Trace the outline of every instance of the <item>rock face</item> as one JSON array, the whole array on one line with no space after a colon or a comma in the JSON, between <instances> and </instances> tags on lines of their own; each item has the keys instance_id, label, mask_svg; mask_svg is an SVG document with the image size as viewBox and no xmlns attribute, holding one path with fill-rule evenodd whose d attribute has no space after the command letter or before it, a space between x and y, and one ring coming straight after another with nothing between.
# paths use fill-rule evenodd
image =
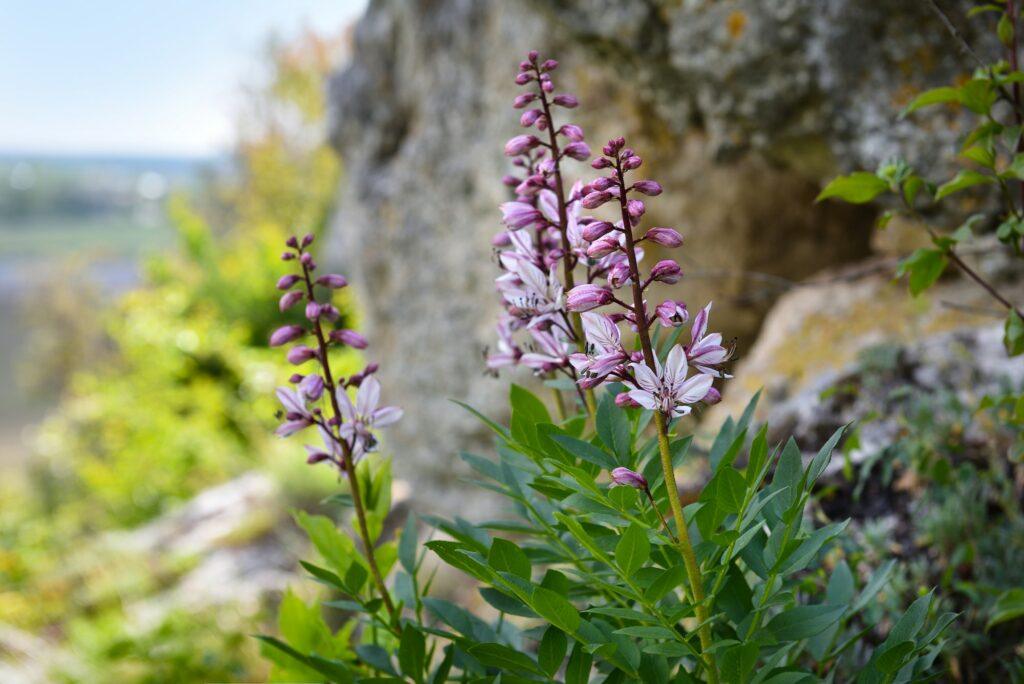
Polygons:
<instances>
[{"instance_id":1,"label":"rock face","mask_svg":"<svg viewBox=\"0 0 1024 684\"><path fill-rule=\"evenodd\" d=\"M491 342L497 313L489 239L499 226L496 205L505 199L503 142L516 131L516 116L510 108L516 64L531 47L559 59L558 85L580 96L581 107L571 113L594 145L622 133L645 158L649 176L662 182L667 192L650 204L650 224L680 226L689 244L682 264L689 274L672 293L696 305L716 299L716 323L748 344L779 290L824 268L866 256L874 211L812 202L823 181L841 169L873 165L899 149L916 161L927 161L945 148L935 144L934 129L953 140L958 132L955 114L937 113L927 141L909 124L894 125L895 112L918 90L970 70L925 3L799 0L659 3L598 0L507 2L475 0L374 0L356 28L352 60L332 79L332 138L346 165L329 255L354 277L389 399L403 402L407 416L389 435L390 449L413 475L420 501L453 511L466 502L437 496L453 478L452 455L461 448L473 448L483 434L475 419L444 400L457 397L491 413L500 410L503 383L483 377L481 351ZM590 169L580 164L573 172L588 178Z\"/></svg>"}]
</instances>

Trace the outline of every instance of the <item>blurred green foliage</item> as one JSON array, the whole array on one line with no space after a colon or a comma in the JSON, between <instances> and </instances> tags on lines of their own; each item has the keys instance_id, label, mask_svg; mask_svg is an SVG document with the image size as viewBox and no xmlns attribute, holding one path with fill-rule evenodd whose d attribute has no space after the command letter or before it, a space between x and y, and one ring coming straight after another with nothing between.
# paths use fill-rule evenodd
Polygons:
<instances>
[{"instance_id":1,"label":"blurred green foliage","mask_svg":"<svg viewBox=\"0 0 1024 684\"><path fill-rule=\"evenodd\" d=\"M309 470L293 451L280 450L272 435L275 410L271 390L290 374L280 355L265 348L269 330L279 320L275 283L283 238L294 232L321 232L329 215L339 172L338 160L325 142L323 81L332 66L338 43L307 35L292 44L273 43L269 49L270 79L251 94L251 111L244 119L232 175L211 179L198 196L175 198L168 207L181 248L148 260L144 285L97 314L106 353L81 358L58 408L40 425L27 481L0 484L0 623L47 637L70 655L54 661L69 681L165 682L253 679L265 672L247 635L261 612L226 619L227 610L193 613L170 610L141 626L131 614L132 603L165 590L190 567L183 559L131 557L110 548L107 531L139 526L209 486L256 467L273 472L294 504L322 494L334 479L325 471ZM341 372L353 370L359 359L353 354L341 359ZM59 339L64 322L50 319L48 333ZM35 358L36 374L45 377L46 358ZM270 534L275 520L252 534ZM78 314L94 315L95 301Z\"/></svg>"}]
</instances>

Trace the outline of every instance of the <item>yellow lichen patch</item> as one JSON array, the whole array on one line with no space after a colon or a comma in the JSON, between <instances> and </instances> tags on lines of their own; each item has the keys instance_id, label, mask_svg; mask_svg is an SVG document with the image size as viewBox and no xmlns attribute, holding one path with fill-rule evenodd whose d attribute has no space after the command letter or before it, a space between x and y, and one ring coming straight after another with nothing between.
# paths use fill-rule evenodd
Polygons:
<instances>
[{"instance_id":1,"label":"yellow lichen patch","mask_svg":"<svg viewBox=\"0 0 1024 684\"><path fill-rule=\"evenodd\" d=\"M726 27L730 37L734 40L739 39L743 34L747 25L748 19L746 14L739 10L734 10L726 17Z\"/></svg>"}]
</instances>

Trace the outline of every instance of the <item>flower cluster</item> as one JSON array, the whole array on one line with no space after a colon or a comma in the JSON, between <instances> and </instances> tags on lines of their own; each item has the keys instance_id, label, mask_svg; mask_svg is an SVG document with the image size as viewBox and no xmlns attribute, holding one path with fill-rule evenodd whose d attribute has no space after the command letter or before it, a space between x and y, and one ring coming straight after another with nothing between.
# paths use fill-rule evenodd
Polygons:
<instances>
[{"instance_id":1,"label":"flower cluster","mask_svg":"<svg viewBox=\"0 0 1024 684\"><path fill-rule=\"evenodd\" d=\"M584 226L579 220L582 185L577 184L566 192L562 174L562 162L567 158L584 162L591 154L580 127L570 123L556 125L553 113L558 108L570 109L577 106L577 99L568 93L555 94L551 75L558 65L555 60L540 60L538 53L533 50L521 64L515 82L528 90L514 98L513 107L524 110L519 123L534 132L515 136L506 143L505 150L520 174L506 176L503 182L515 192L515 199L500 206L504 228L493 240L502 272L495 282L506 308L498 324L497 350L487 356L488 369L494 370L521 364L542 375L560 371L572 376L569 355L578 344L577 333L565 305L564 288L574 286L573 270L580 259L586 257L587 244L583 236Z\"/></svg>"},{"instance_id":2,"label":"flower cluster","mask_svg":"<svg viewBox=\"0 0 1024 684\"><path fill-rule=\"evenodd\" d=\"M619 219L614 222L580 217L588 262L588 282L571 289L566 296L568 310L582 313L586 350L569 356L581 386L594 387L611 378L623 382L630 389L617 395L616 402L623 406L642 406L670 418L688 415L696 403L714 404L721 396L712 386L714 377L728 377L721 368L731 354L722 344L722 334L707 332L710 303L693 318L690 345L673 345L663 365L652 347L650 329L656 323L668 329L683 326L690 318L684 302L668 299L649 311L644 293L655 283L675 284L682 278L682 270L675 260L665 259L653 264L645 278L639 269L643 242L676 249L683 241L677 229L655 226L640 234L637 228L647 209L643 198L661 195L662 188L655 180L628 180L628 173L642 166L643 160L620 137L610 141L591 166L607 173L581 188L581 207L594 210L607 204L617 205ZM641 351L630 351L623 344L619 323L626 322L639 338ZM602 314L593 310L613 304L619 310Z\"/></svg>"},{"instance_id":3,"label":"flower cluster","mask_svg":"<svg viewBox=\"0 0 1024 684\"><path fill-rule=\"evenodd\" d=\"M298 367L315 360L320 368L307 374L295 373L289 378L293 387L280 387L275 391L284 411L284 420L277 430L279 436L286 437L315 425L323 444L307 447L309 464L328 461L343 471L350 468L366 453L374 450L377 442L374 430L392 424L402 416L402 410L395 407L379 407L380 385L374 375L378 365L370 364L362 371L347 378L332 376L329 349L344 347L363 349L367 348L367 340L356 331L334 326L341 318L340 311L330 302L333 291L348 286L342 275L331 274L315 277L316 263L308 249L315 237L310 233L301 240L293 236L286 241L287 250L282 254L282 261L297 263L298 272L282 276L275 287L283 292L278 307L283 312L304 303L304 315L309 323L286 325L275 330L270 337L269 346L280 347L297 341L287 352L287 360ZM349 397L348 388L355 388L355 402Z\"/></svg>"}]
</instances>

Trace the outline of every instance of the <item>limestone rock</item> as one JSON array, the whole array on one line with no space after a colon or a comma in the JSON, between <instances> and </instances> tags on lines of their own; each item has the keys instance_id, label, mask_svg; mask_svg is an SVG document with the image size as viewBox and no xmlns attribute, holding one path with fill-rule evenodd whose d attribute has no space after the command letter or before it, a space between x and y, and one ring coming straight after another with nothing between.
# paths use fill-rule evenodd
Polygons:
<instances>
[{"instance_id":1,"label":"limestone rock","mask_svg":"<svg viewBox=\"0 0 1024 684\"><path fill-rule=\"evenodd\" d=\"M419 502L452 511L469 505L462 497L443 496L458 470L452 455L461 449L487 448L478 421L444 399L456 397L490 413L501 410L505 383L484 378L481 351L492 342L496 312L489 239L498 228L497 204L505 199L503 142L518 130L509 103L518 90L512 82L518 60L532 47L559 59L558 84L580 96L582 106L571 114L595 145L623 133L646 160L644 169L667 188L650 206L651 225L679 225L688 239L682 264L689 275L671 292L696 306L714 297L717 323L747 346L777 295L822 268L861 259L868 251L874 210L812 201L824 181L839 170L874 165L898 149L917 162L932 162L956 137L960 123L955 112L936 112L926 134L894 114L917 91L971 70L925 3L800 0L660 3L571 0L552 2L461 0L373 0L356 28L352 60L332 79L332 140L346 163L329 257L354 278L388 399L405 405L406 417L388 434L389 447L416 482ZM580 164L572 173L589 177L589 168Z\"/></svg>"}]
</instances>

